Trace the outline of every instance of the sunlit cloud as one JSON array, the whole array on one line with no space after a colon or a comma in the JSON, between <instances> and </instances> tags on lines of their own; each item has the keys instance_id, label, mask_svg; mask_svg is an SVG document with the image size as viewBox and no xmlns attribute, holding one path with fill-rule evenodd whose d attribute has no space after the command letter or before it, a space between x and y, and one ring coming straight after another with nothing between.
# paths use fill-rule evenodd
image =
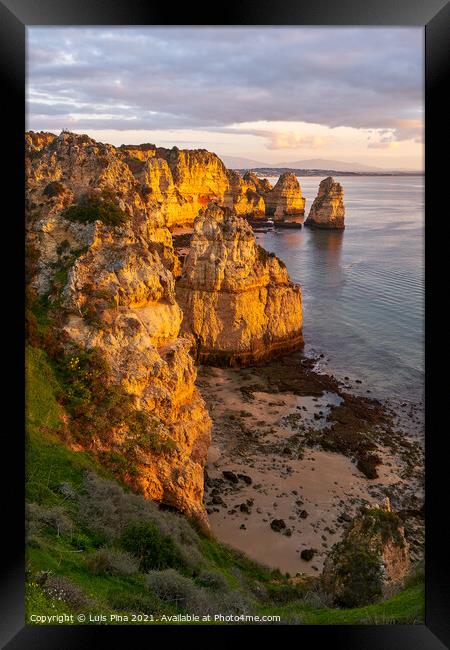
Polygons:
<instances>
[{"instance_id":1,"label":"sunlit cloud","mask_svg":"<svg viewBox=\"0 0 450 650\"><path fill-rule=\"evenodd\" d=\"M217 132L229 134L222 147L234 146L236 154L250 156L282 156L284 151L297 157L315 150L354 159L378 150L421 163L423 132L423 30L419 28L302 28L247 27L231 28L209 27L188 28L142 27L33 27L28 29L27 128L57 131L66 128L88 133L103 130L124 138L127 132L142 132L137 141L152 133L200 131L215 142ZM356 134L345 150L344 142L330 133L344 128L362 132L362 142L356 147ZM400 141L401 147L387 146L382 137L385 130L390 141ZM368 145L365 139L368 129L374 132Z\"/></svg>"},{"instance_id":2,"label":"sunlit cloud","mask_svg":"<svg viewBox=\"0 0 450 650\"><path fill-rule=\"evenodd\" d=\"M320 136L308 135L304 135L291 132L284 133L282 132L275 132L267 134L268 142L266 146L269 149L297 149L301 148L314 149L320 149L330 142L330 140Z\"/></svg>"}]
</instances>

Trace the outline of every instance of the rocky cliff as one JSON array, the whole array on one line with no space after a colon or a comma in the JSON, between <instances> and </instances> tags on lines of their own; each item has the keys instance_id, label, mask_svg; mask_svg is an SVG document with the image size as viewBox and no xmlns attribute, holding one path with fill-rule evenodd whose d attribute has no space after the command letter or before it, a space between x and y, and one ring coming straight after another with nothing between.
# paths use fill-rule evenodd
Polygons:
<instances>
[{"instance_id":1,"label":"rocky cliff","mask_svg":"<svg viewBox=\"0 0 450 650\"><path fill-rule=\"evenodd\" d=\"M389 499L387 497L381 506L366 508L353 520L345 534L343 540L333 547L325 563L323 574L323 580L325 587L337 604L346 607L360 606L375 601L383 596L388 597L403 586L404 580L410 569L410 548L404 534L404 528L398 515L391 510Z\"/></svg>"},{"instance_id":2,"label":"rocky cliff","mask_svg":"<svg viewBox=\"0 0 450 650\"><path fill-rule=\"evenodd\" d=\"M228 172L229 188L225 193L223 205L233 210L237 215L255 218L260 217L265 215L265 203L262 194L259 190L261 184L257 183L251 178L246 177L242 178L238 172L230 170ZM259 181L256 176L256 180Z\"/></svg>"},{"instance_id":3,"label":"rocky cliff","mask_svg":"<svg viewBox=\"0 0 450 650\"><path fill-rule=\"evenodd\" d=\"M178 263L164 216L156 205L153 211L139 191L138 182L127 164L110 145L96 143L87 137L64 133L41 148L30 161L27 182L27 237L30 284L38 294L57 306L58 326L67 350L96 351L105 365L106 382L130 398L135 413L139 413L139 434L125 424L112 428L106 441L96 436L77 438L77 445L99 456L105 452L123 455L132 451L135 457L133 469L124 479L148 498L164 502L195 518L207 528L207 520L203 505L203 469L210 440L211 423L202 398L195 386L196 372L188 340L180 335L182 313L175 299L174 274ZM143 163L147 165L155 160L150 155Z\"/></svg>"},{"instance_id":4,"label":"rocky cliff","mask_svg":"<svg viewBox=\"0 0 450 650\"><path fill-rule=\"evenodd\" d=\"M300 185L296 176L290 172L286 172L281 174L275 186L269 191L265 193L266 214L274 217L275 222L282 222L288 220L290 215L304 215L305 205L305 200L302 196Z\"/></svg>"},{"instance_id":5,"label":"rocky cliff","mask_svg":"<svg viewBox=\"0 0 450 650\"><path fill-rule=\"evenodd\" d=\"M243 180L247 183L252 184L257 193L264 197L265 194L273 189L271 184L268 179L262 179L258 177L255 173L251 171L247 171L243 176Z\"/></svg>"},{"instance_id":6,"label":"rocky cliff","mask_svg":"<svg viewBox=\"0 0 450 650\"><path fill-rule=\"evenodd\" d=\"M282 174L273 188L267 179L260 179L252 172L247 172L243 177L236 171L227 170L217 155L202 149L195 150L165 149L151 144L114 146L97 142L85 135L63 132L58 136L43 132L27 132L25 138L29 198L35 209L39 204L42 178L48 183L61 183L67 192L65 199L68 204L77 202L87 190L110 190L116 192L121 202L121 207L134 217L142 215L146 218L157 211L167 227L192 224L200 209L212 201L234 210L238 215L257 219L273 215L278 224L297 221L295 215L303 215L305 203L297 178L291 173ZM48 189L56 194L56 186Z\"/></svg>"},{"instance_id":7,"label":"rocky cliff","mask_svg":"<svg viewBox=\"0 0 450 650\"><path fill-rule=\"evenodd\" d=\"M185 259L182 276L177 284L176 296L184 314L182 332L194 336L199 361L231 365L244 365L302 346L302 331L301 288L291 282L284 264L274 254L269 254L255 243L255 239L251 226L243 219L233 214L231 210L211 204L196 218L189 253Z\"/></svg>"},{"instance_id":8,"label":"rocky cliff","mask_svg":"<svg viewBox=\"0 0 450 650\"><path fill-rule=\"evenodd\" d=\"M196 371L190 350L193 340L198 358L247 364L302 345L300 287L291 283L283 263L257 246L249 223L213 203L207 210L199 208L213 196L219 204L226 201L243 214L262 212L267 183L251 176L244 179L227 171L217 156L203 150L187 151L160 149L151 144L118 147L97 142L85 135L62 132L58 137L47 133L26 134L27 172L26 205L27 243L27 275L31 289L48 302L56 315L57 328L70 348L98 353L105 364L105 381L128 397L150 429L157 422L157 447L145 443L147 434L142 434L139 445L132 443L130 429L112 427L110 440L79 438L76 444L98 455L107 452L122 454L131 444L136 453L135 468L126 479L149 498L161 501L206 522L203 506L203 468L209 443L210 420L203 401L195 386ZM190 250L175 296L175 278L181 274L180 262L174 252L169 224L191 222L199 211Z\"/></svg>"},{"instance_id":9,"label":"rocky cliff","mask_svg":"<svg viewBox=\"0 0 450 650\"><path fill-rule=\"evenodd\" d=\"M307 219L305 225L318 228L329 229L345 229L344 223L345 211L343 198L344 194L342 186L331 177L328 177L320 182L318 193L312 205Z\"/></svg>"}]
</instances>

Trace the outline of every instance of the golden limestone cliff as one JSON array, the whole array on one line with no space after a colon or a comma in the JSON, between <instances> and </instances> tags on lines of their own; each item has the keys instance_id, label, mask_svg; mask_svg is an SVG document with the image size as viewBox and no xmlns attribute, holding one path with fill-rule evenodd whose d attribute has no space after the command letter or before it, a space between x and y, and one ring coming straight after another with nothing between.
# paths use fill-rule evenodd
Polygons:
<instances>
[{"instance_id":1,"label":"golden limestone cliff","mask_svg":"<svg viewBox=\"0 0 450 650\"><path fill-rule=\"evenodd\" d=\"M257 185L252 178L242 178L237 171L228 170L229 188L226 192L224 198L223 205L233 210L238 215L243 216L247 216L255 218L265 215L265 203L262 194L258 192Z\"/></svg>"},{"instance_id":2,"label":"golden limestone cliff","mask_svg":"<svg viewBox=\"0 0 450 650\"><path fill-rule=\"evenodd\" d=\"M111 228L97 223L92 243L87 252L78 257L69 272L68 281L63 293L65 306L68 315L64 330L79 347L99 350L110 369L111 381L133 397L135 407L152 421L156 418L160 425L163 438L174 442L174 448L167 453L143 452L136 466L137 477L132 482L146 497L171 505L206 523L203 507L203 469L210 441L210 420L203 401L195 386L196 371L190 352L190 342L179 336L182 313L175 300L173 275L164 265L150 240L135 235L129 226ZM116 431L115 443L120 447L122 431Z\"/></svg>"},{"instance_id":3,"label":"golden limestone cliff","mask_svg":"<svg viewBox=\"0 0 450 650\"><path fill-rule=\"evenodd\" d=\"M281 224L289 222L295 223L299 217L304 215L305 207L305 198L303 198L300 186L297 177L292 172L286 172L281 174L275 186L265 194L266 214L273 217L275 222Z\"/></svg>"},{"instance_id":4,"label":"golden limestone cliff","mask_svg":"<svg viewBox=\"0 0 450 650\"><path fill-rule=\"evenodd\" d=\"M200 209L208 204L211 199L223 203L225 193L229 186L227 171L224 164L215 154L202 149L196 150L180 150L175 147L170 150L160 150L167 162L172 174L175 185L180 195L180 204L178 215L171 221L180 224L192 224Z\"/></svg>"},{"instance_id":5,"label":"golden limestone cliff","mask_svg":"<svg viewBox=\"0 0 450 650\"><path fill-rule=\"evenodd\" d=\"M291 282L284 264L273 254L269 254L256 244L252 228L246 221L226 209L211 203L196 219L189 252L184 263L182 276L177 283L177 299L184 313L182 332L189 334L194 338L199 361L216 364L245 365L300 347L303 342L302 327L301 291L299 286Z\"/></svg>"},{"instance_id":6,"label":"golden limestone cliff","mask_svg":"<svg viewBox=\"0 0 450 650\"><path fill-rule=\"evenodd\" d=\"M29 155L39 151L48 144L53 141L57 137L53 133L43 132L35 132L31 131L25 133L25 149L27 154Z\"/></svg>"},{"instance_id":7,"label":"golden limestone cliff","mask_svg":"<svg viewBox=\"0 0 450 650\"><path fill-rule=\"evenodd\" d=\"M199 357L246 364L301 345L301 288L291 283L283 263L257 246L249 223L215 206L200 211L184 273L175 296L175 278L181 275L180 261L174 251L168 224L191 221L211 195L222 203L230 187L230 176L218 157L206 152L159 149L152 145L117 147L97 142L85 135L63 132L58 136L42 133L26 135L26 172L27 280L32 291L47 301L56 317L52 319L56 337L62 336L64 347L99 354L105 364L104 381L127 397L148 427L157 429L158 445L147 444L146 433L135 447L129 427L111 426L108 439L83 437L83 430L73 443L98 455L109 453L126 455L131 443L133 450L133 471L123 478L149 498L158 500L192 516L207 527L203 498L203 471L210 439L211 420L195 386L196 370L190 348L195 337ZM247 209L260 209L261 194L268 190L265 182L236 178L234 185L245 184Z\"/></svg>"},{"instance_id":8,"label":"golden limestone cliff","mask_svg":"<svg viewBox=\"0 0 450 650\"><path fill-rule=\"evenodd\" d=\"M344 197L343 187L330 176L320 182L318 193L312 205L307 219L305 225L317 228L328 229L339 229L341 230L345 228L344 219L345 216Z\"/></svg>"},{"instance_id":9,"label":"golden limestone cliff","mask_svg":"<svg viewBox=\"0 0 450 650\"><path fill-rule=\"evenodd\" d=\"M268 179L263 179L258 177L255 173L251 171L247 171L243 177L243 181L252 186L260 196L264 197L265 194L273 189L271 184Z\"/></svg>"},{"instance_id":10,"label":"golden limestone cliff","mask_svg":"<svg viewBox=\"0 0 450 650\"><path fill-rule=\"evenodd\" d=\"M66 197L66 203L76 203L87 190L110 190L116 192L121 200L121 207L132 215L158 211L167 227L192 225L200 209L212 200L234 210L240 215L252 218L259 218L273 214L279 223L296 220L286 215L304 214L304 201L297 179L293 174L283 174L274 189L266 179L260 179L252 172L247 172L243 177L236 171L227 170L217 155L202 149L195 150L165 149L151 144L114 146L97 142L86 135L63 132L58 136L43 132L26 132L27 172L31 202L38 203L41 179L46 178L47 182L62 183L65 189L70 192Z\"/></svg>"},{"instance_id":11,"label":"golden limestone cliff","mask_svg":"<svg viewBox=\"0 0 450 650\"><path fill-rule=\"evenodd\" d=\"M78 437L76 445L100 456L107 452L121 453L131 445L135 456L131 473L122 478L147 497L168 504L193 517L207 529L208 525L203 503L203 470L210 441L211 422L204 403L195 385L196 371L190 350L190 341L180 336L182 313L175 300L174 273L178 263L172 247L172 239L160 211L150 212L134 190L132 175L125 163L110 153L109 147L65 134L49 143L54 148L31 161L31 172L27 180L27 249L30 284L40 296L49 296L50 303L57 301L58 327L67 348L97 352L105 364L106 381L131 399L134 411L141 413L139 446L134 446L133 433L126 425L112 428L106 439ZM90 178L100 184L87 192ZM75 197L84 197L79 203L73 204Z\"/></svg>"}]
</instances>

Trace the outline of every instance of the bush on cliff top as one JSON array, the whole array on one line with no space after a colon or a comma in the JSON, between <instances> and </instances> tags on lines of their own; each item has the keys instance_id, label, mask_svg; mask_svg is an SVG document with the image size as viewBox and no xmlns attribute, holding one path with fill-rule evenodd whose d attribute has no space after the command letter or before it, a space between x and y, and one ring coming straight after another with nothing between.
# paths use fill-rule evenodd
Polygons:
<instances>
[{"instance_id":1,"label":"bush on cliff top","mask_svg":"<svg viewBox=\"0 0 450 650\"><path fill-rule=\"evenodd\" d=\"M92 223L98 220L110 226L121 226L129 220L129 215L126 213L113 202L113 196L109 193L103 192L101 196L93 195L86 195L80 199L79 203L71 206L62 212L64 218L70 221L82 223Z\"/></svg>"},{"instance_id":2,"label":"bush on cliff top","mask_svg":"<svg viewBox=\"0 0 450 650\"><path fill-rule=\"evenodd\" d=\"M44 195L50 198L64 193L65 189L63 184L58 181L53 181L49 183L48 183L44 189L43 192Z\"/></svg>"},{"instance_id":3,"label":"bush on cliff top","mask_svg":"<svg viewBox=\"0 0 450 650\"><path fill-rule=\"evenodd\" d=\"M141 571L146 572L152 569L156 569L160 570L170 567L182 566L182 561L173 541L170 537L163 535L157 526L151 522L130 524L124 532L120 541L122 548L133 555L139 562L139 567Z\"/></svg>"}]
</instances>

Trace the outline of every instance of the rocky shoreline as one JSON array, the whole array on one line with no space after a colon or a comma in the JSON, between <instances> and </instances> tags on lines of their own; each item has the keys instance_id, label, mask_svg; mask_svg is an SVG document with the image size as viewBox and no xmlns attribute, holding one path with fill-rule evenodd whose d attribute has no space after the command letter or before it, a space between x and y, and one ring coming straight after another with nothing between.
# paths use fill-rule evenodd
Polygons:
<instances>
[{"instance_id":1,"label":"rocky shoreline","mask_svg":"<svg viewBox=\"0 0 450 650\"><path fill-rule=\"evenodd\" d=\"M27 267L30 333L66 368L67 377L85 392L70 404L74 417L64 439L72 450L88 452L136 492L186 515L202 528L261 562L291 574L321 572L326 556L362 505L375 505L387 495L403 519L412 559L420 559L423 547L423 447L409 434L419 427L409 405L395 409L365 395L356 395L347 383L315 370L317 360L303 356L301 286L292 281L284 262L258 245L248 219L270 213L276 226L302 222L305 204L297 178L286 172L274 187L250 174L241 177L229 172L215 155L203 150L169 150L148 145L117 148L65 131L60 135L27 133ZM328 227L344 227L343 189L330 178L323 182L314 210L316 220ZM105 413L89 397L91 375L84 366L97 368L108 396Z\"/></svg>"},{"instance_id":2,"label":"rocky shoreline","mask_svg":"<svg viewBox=\"0 0 450 650\"><path fill-rule=\"evenodd\" d=\"M295 576L299 573L318 575L332 546L340 540L361 506L374 506L388 495L404 524L412 561L419 561L423 555L423 449L418 439L398 423L397 417L384 403L347 392L347 382L340 382L331 375L320 374L314 370L318 359L307 359L300 352L267 364L238 370L204 366L199 369L197 384L213 420L212 441L206 466L205 502L212 530L219 540L235 547L257 560ZM369 453L377 456L376 464L359 462L358 457L368 438L374 447ZM409 405L403 407L403 425L410 420ZM352 433L357 432L358 442L352 447Z\"/></svg>"}]
</instances>

